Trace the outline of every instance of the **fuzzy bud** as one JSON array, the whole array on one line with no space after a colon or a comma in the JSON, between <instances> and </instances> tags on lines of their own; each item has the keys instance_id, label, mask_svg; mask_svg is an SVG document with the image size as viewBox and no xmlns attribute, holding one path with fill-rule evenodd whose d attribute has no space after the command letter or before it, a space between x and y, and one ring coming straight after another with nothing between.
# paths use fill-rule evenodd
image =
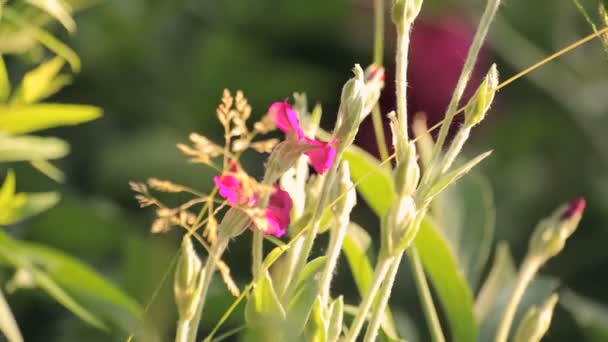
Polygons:
<instances>
[{"instance_id":1,"label":"fuzzy bud","mask_svg":"<svg viewBox=\"0 0 608 342\"><path fill-rule=\"evenodd\" d=\"M483 120L493 101L498 85L498 73L496 64L493 64L489 70L486 76L478 88L475 94L471 98L465 107L465 121L464 126L470 128L478 124Z\"/></svg>"},{"instance_id":2,"label":"fuzzy bud","mask_svg":"<svg viewBox=\"0 0 608 342\"><path fill-rule=\"evenodd\" d=\"M288 170L295 164L300 157L308 148L307 145L299 144L297 140L291 139L287 139L275 146L270 155L266 165L266 172L264 178L264 182L267 184L273 184Z\"/></svg>"},{"instance_id":3,"label":"fuzzy bud","mask_svg":"<svg viewBox=\"0 0 608 342\"><path fill-rule=\"evenodd\" d=\"M381 66L375 64L371 64L371 65L367 67L364 74L365 80L365 98L363 111L361 117L361 122L369 114L378 101L381 91L384 86L385 73L385 69Z\"/></svg>"},{"instance_id":4,"label":"fuzzy bud","mask_svg":"<svg viewBox=\"0 0 608 342\"><path fill-rule=\"evenodd\" d=\"M174 282L174 294L180 318L184 320L190 319L194 316L199 300L197 296L199 287L202 282L202 263L194 249L190 238L186 236L183 239L181 249L181 255L176 266Z\"/></svg>"},{"instance_id":5,"label":"fuzzy bud","mask_svg":"<svg viewBox=\"0 0 608 342\"><path fill-rule=\"evenodd\" d=\"M409 142L407 150L402 158L399 162L394 172L395 188L398 195L412 195L416 189L420 178L420 169L417 160L416 148L414 142Z\"/></svg>"},{"instance_id":6,"label":"fuzzy bud","mask_svg":"<svg viewBox=\"0 0 608 342\"><path fill-rule=\"evenodd\" d=\"M548 330L550 326L554 309L555 306L558 300L558 294L553 294L539 307L535 306L531 307L526 313L518 327L513 342L539 342Z\"/></svg>"},{"instance_id":7,"label":"fuzzy bud","mask_svg":"<svg viewBox=\"0 0 608 342\"><path fill-rule=\"evenodd\" d=\"M582 216L586 203L583 198L579 198L572 201L567 205L563 206L558 209L549 217L540 222L536 228L530 240L528 252L530 256L538 257L545 261L558 254L563 248L567 239L574 233Z\"/></svg>"},{"instance_id":8,"label":"fuzzy bud","mask_svg":"<svg viewBox=\"0 0 608 342\"><path fill-rule=\"evenodd\" d=\"M353 70L355 76L347 81L342 90L341 99L336 126L334 132L334 137L338 139L339 145L338 150L342 151L353 142L363 115L364 105L366 95L364 73L358 63Z\"/></svg>"},{"instance_id":9,"label":"fuzzy bud","mask_svg":"<svg viewBox=\"0 0 608 342\"><path fill-rule=\"evenodd\" d=\"M406 25L408 26L412 25L414 21L417 17L421 9L422 4L424 0L394 0L393 5L391 11L391 17L393 22L399 30L403 31Z\"/></svg>"},{"instance_id":10,"label":"fuzzy bud","mask_svg":"<svg viewBox=\"0 0 608 342\"><path fill-rule=\"evenodd\" d=\"M407 241L412 234L411 233L412 224L416 216L416 204L413 197L408 195L398 196L397 199L388 211L385 219L382 225L381 233L382 237L382 244L381 248L383 253L394 254L392 253L398 252L397 247L409 245Z\"/></svg>"}]
</instances>

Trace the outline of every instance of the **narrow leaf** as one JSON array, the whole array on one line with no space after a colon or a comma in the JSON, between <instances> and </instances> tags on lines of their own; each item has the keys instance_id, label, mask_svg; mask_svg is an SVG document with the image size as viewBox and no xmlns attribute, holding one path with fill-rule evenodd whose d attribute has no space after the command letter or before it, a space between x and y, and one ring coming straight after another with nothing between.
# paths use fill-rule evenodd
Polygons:
<instances>
[{"instance_id":1,"label":"narrow leaf","mask_svg":"<svg viewBox=\"0 0 608 342\"><path fill-rule=\"evenodd\" d=\"M59 73L65 62L63 58L60 57L56 57L43 63L34 69L25 74L18 92L18 98L25 103L33 103L49 96L57 90L53 83L53 81Z\"/></svg>"},{"instance_id":2,"label":"narrow leaf","mask_svg":"<svg viewBox=\"0 0 608 342\"><path fill-rule=\"evenodd\" d=\"M62 158L69 153L69 145L64 141L58 138L50 137L40 137L28 135L20 136L12 136L0 134L0 162L28 161L47 160Z\"/></svg>"},{"instance_id":3,"label":"narrow leaf","mask_svg":"<svg viewBox=\"0 0 608 342\"><path fill-rule=\"evenodd\" d=\"M69 32L74 32L76 29L76 24L70 13L71 9L68 4L62 0L28 0L29 3L39 8L47 13L51 16L58 20Z\"/></svg>"},{"instance_id":4,"label":"narrow leaf","mask_svg":"<svg viewBox=\"0 0 608 342\"><path fill-rule=\"evenodd\" d=\"M492 151L487 151L474 158L458 168L448 173L441 178L434 184L430 188L428 192L425 195L426 198L431 199L433 198L443 190L447 187L455 182L465 175L471 170L478 164L486 158L491 155Z\"/></svg>"},{"instance_id":5,"label":"narrow leaf","mask_svg":"<svg viewBox=\"0 0 608 342\"><path fill-rule=\"evenodd\" d=\"M10 94L11 88L10 82L4 60L0 54L0 103L5 103L8 98Z\"/></svg>"},{"instance_id":6,"label":"narrow leaf","mask_svg":"<svg viewBox=\"0 0 608 342\"><path fill-rule=\"evenodd\" d=\"M1 289L0 290L0 332L2 332L9 342L23 342L23 338L20 331L13 314L7 302Z\"/></svg>"},{"instance_id":7,"label":"narrow leaf","mask_svg":"<svg viewBox=\"0 0 608 342\"><path fill-rule=\"evenodd\" d=\"M97 107L85 105L61 104L36 104L32 105L15 105L0 107L0 131L16 134L28 133L59 126L74 125L97 119L101 116L101 110Z\"/></svg>"},{"instance_id":8,"label":"narrow leaf","mask_svg":"<svg viewBox=\"0 0 608 342\"><path fill-rule=\"evenodd\" d=\"M480 320L488 315L494 305L499 293L507 283L515 279L516 269L507 242L500 242L497 247L493 265L476 299L475 306L475 311L476 317Z\"/></svg>"}]
</instances>

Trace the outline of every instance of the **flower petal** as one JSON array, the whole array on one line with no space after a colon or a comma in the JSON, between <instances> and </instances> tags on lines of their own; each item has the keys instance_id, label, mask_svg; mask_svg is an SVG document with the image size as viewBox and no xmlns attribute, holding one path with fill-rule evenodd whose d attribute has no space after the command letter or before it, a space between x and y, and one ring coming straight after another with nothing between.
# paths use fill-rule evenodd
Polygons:
<instances>
[{"instance_id":1,"label":"flower petal","mask_svg":"<svg viewBox=\"0 0 608 342\"><path fill-rule=\"evenodd\" d=\"M307 138L306 140L312 148L304 153L308 156L313 167L317 173L322 174L328 170L333 165L335 158L336 154L336 150L333 145L337 142L333 139L326 143Z\"/></svg>"},{"instance_id":2,"label":"flower petal","mask_svg":"<svg viewBox=\"0 0 608 342\"><path fill-rule=\"evenodd\" d=\"M297 112L285 101L283 102L276 102L271 105L268 110L268 114L272 117L277 127L282 131L287 134L293 131L300 138L304 137L304 133L300 125Z\"/></svg>"},{"instance_id":3,"label":"flower petal","mask_svg":"<svg viewBox=\"0 0 608 342\"><path fill-rule=\"evenodd\" d=\"M231 175L223 175L214 177L214 182L219 191L220 196L226 199L230 204L235 205L239 204L241 197L241 193L243 189L242 185L239 180L235 177Z\"/></svg>"},{"instance_id":4,"label":"flower petal","mask_svg":"<svg viewBox=\"0 0 608 342\"><path fill-rule=\"evenodd\" d=\"M288 193L275 184L274 186L275 190L270 196L265 215L267 221L270 229L265 232L267 234L271 234L277 237L281 237L286 231L290 223L290 214L293 204L291 197Z\"/></svg>"}]
</instances>

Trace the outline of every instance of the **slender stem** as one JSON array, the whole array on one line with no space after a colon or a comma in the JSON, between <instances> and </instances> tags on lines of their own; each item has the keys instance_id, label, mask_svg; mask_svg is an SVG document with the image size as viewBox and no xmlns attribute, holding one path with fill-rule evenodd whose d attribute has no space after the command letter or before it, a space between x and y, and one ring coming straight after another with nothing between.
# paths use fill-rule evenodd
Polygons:
<instances>
[{"instance_id":1,"label":"slender stem","mask_svg":"<svg viewBox=\"0 0 608 342\"><path fill-rule=\"evenodd\" d=\"M365 294L364 298L359 306L357 314L343 342L355 342L369 313L371 307L375 299L377 293L382 283L390 269L393 262L394 257L384 257L379 260L374 272L371 283Z\"/></svg>"},{"instance_id":2,"label":"slender stem","mask_svg":"<svg viewBox=\"0 0 608 342\"><path fill-rule=\"evenodd\" d=\"M404 24L403 27L396 26L397 33L396 70L396 95L397 115L399 122L401 131L407 140L408 134L407 105L407 75L408 57L410 37L410 32L411 26L408 24Z\"/></svg>"},{"instance_id":3,"label":"slender stem","mask_svg":"<svg viewBox=\"0 0 608 342\"><path fill-rule=\"evenodd\" d=\"M384 35L384 0L374 0L374 42L373 59L373 63L379 65L383 65Z\"/></svg>"},{"instance_id":4,"label":"slender stem","mask_svg":"<svg viewBox=\"0 0 608 342\"><path fill-rule=\"evenodd\" d=\"M461 73L449 104L445 114L445 118L440 130L433 154L433 160L437 159L440 153L446 138L453 118L457 112L459 103L462 97L474 68L478 55L487 35L490 25L494 18L501 0L488 0L483 14L469 50Z\"/></svg>"},{"instance_id":5,"label":"slender stem","mask_svg":"<svg viewBox=\"0 0 608 342\"><path fill-rule=\"evenodd\" d=\"M394 258L384 282L378 294L378 299L375 306L364 338L364 342L375 342L378 334L386 309L396 277L403 254L401 254L395 258Z\"/></svg>"},{"instance_id":6,"label":"slender stem","mask_svg":"<svg viewBox=\"0 0 608 342\"><path fill-rule=\"evenodd\" d=\"M321 276L320 285L320 296L322 305L325 306L329 299L330 290L332 277L341 251L349 222L349 213L340 218L339 226L330 230L330 239L328 251L326 255L327 256L327 260Z\"/></svg>"},{"instance_id":7,"label":"slender stem","mask_svg":"<svg viewBox=\"0 0 608 342\"><path fill-rule=\"evenodd\" d=\"M514 290L506 307L497 332L495 342L506 342L509 335L510 328L512 324L516 311L518 305L522 298L526 288L542 264L541 260L538 258L526 256L520 268Z\"/></svg>"},{"instance_id":8,"label":"slender stem","mask_svg":"<svg viewBox=\"0 0 608 342\"><path fill-rule=\"evenodd\" d=\"M415 246L411 246L407 251L408 257L414 276L419 297L421 301L426 320L429 327L431 338L433 342L444 342L445 340L434 303L431 295L430 288L425 276L423 267Z\"/></svg>"},{"instance_id":9,"label":"slender stem","mask_svg":"<svg viewBox=\"0 0 608 342\"><path fill-rule=\"evenodd\" d=\"M389 156L388 150L386 144L386 138L384 132L384 127L382 121L380 106L377 103L372 109L372 120L376 142L378 148L379 154L381 161L388 160Z\"/></svg>"},{"instance_id":10,"label":"slender stem","mask_svg":"<svg viewBox=\"0 0 608 342\"><path fill-rule=\"evenodd\" d=\"M178 322L177 330L176 335L175 342L189 342L188 337L190 333L190 325L191 321L189 320L181 320L181 318Z\"/></svg>"}]
</instances>

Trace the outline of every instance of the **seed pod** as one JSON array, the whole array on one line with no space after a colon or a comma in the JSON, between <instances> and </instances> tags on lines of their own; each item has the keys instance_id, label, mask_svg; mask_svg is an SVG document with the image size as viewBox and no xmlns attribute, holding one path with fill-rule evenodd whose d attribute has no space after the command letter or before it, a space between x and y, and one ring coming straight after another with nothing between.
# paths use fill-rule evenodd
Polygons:
<instances>
[{"instance_id":1,"label":"seed pod","mask_svg":"<svg viewBox=\"0 0 608 342\"><path fill-rule=\"evenodd\" d=\"M486 76L471 99L469 101L465 107L465 121L464 126L469 128L478 124L483 120L493 101L498 85L498 72L495 64L493 64L489 70Z\"/></svg>"}]
</instances>

